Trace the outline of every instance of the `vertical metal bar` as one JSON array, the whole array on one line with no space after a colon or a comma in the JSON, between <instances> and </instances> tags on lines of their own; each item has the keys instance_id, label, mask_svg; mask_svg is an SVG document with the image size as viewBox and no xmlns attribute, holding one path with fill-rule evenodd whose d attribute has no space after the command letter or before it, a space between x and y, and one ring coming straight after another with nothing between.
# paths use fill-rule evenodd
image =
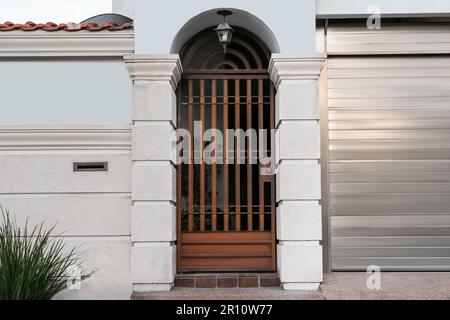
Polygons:
<instances>
[{"instance_id":1,"label":"vertical metal bar","mask_svg":"<svg viewBox=\"0 0 450 320\"><path fill-rule=\"evenodd\" d=\"M200 80L200 119L201 123L200 136L200 155L201 159L200 174L200 231L205 231L205 172L205 165L203 156L204 146L203 139L204 141L205 117L205 80Z\"/></svg>"},{"instance_id":2,"label":"vertical metal bar","mask_svg":"<svg viewBox=\"0 0 450 320\"><path fill-rule=\"evenodd\" d=\"M228 164L228 158L227 160L228 152L228 145L227 134L226 134L228 127L228 80L223 80L223 127L224 145L223 150L224 168L223 172L224 172L223 182L224 194L224 204L223 208L224 212L224 231L229 231L229 187Z\"/></svg>"},{"instance_id":3,"label":"vertical metal bar","mask_svg":"<svg viewBox=\"0 0 450 320\"><path fill-rule=\"evenodd\" d=\"M241 147L239 138L236 139L235 148L236 159L235 164L235 197L236 227L236 231L241 231L241 193L240 168L241 170L240 149ZM235 79L235 130L240 130L240 81Z\"/></svg>"},{"instance_id":4,"label":"vertical metal bar","mask_svg":"<svg viewBox=\"0 0 450 320\"><path fill-rule=\"evenodd\" d=\"M193 111L194 106L193 85L193 80L189 80L188 83L188 129L190 136L189 173L188 188L189 198L188 221L188 230L192 233L194 226L194 127L194 109Z\"/></svg>"},{"instance_id":5,"label":"vertical metal bar","mask_svg":"<svg viewBox=\"0 0 450 320\"><path fill-rule=\"evenodd\" d=\"M250 134L247 140L247 149L246 147L247 155L247 207L248 231L253 231L253 208L252 185L253 180L252 173L252 146L253 142ZM247 122L247 130L252 129L252 81L247 79L247 116L246 114Z\"/></svg>"},{"instance_id":6,"label":"vertical metal bar","mask_svg":"<svg viewBox=\"0 0 450 320\"><path fill-rule=\"evenodd\" d=\"M264 128L264 91L263 80L258 80L258 130L259 128L258 135ZM265 212L264 191L264 181L259 173L259 230L264 232L264 216ZM258 150L262 145L260 142L258 148ZM265 150L259 150L261 152ZM258 137L261 138L261 135Z\"/></svg>"},{"instance_id":7,"label":"vertical metal bar","mask_svg":"<svg viewBox=\"0 0 450 320\"><path fill-rule=\"evenodd\" d=\"M214 150L213 154L214 158L212 165L212 231L217 231L217 150ZM212 104L211 109L212 107L211 118L211 125L212 129L217 129L217 80L212 80L212 98L211 102ZM217 141L215 140L216 148L217 146Z\"/></svg>"}]
</instances>

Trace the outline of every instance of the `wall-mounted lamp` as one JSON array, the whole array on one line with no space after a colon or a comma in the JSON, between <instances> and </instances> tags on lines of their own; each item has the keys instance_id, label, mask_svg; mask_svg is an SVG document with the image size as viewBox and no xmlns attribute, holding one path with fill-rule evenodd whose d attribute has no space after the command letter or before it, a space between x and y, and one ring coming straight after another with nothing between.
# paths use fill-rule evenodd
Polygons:
<instances>
[{"instance_id":1,"label":"wall-mounted lamp","mask_svg":"<svg viewBox=\"0 0 450 320\"><path fill-rule=\"evenodd\" d=\"M235 31L233 29L226 21L226 17L232 15L232 12L228 10L221 10L217 12L217 14L223 17L223 22L219 24L217 28L213 30L215 30L218 36L220 44L224 48L224 52L226 55L227 49L232 40L233 35Z\"/></svg>"}]
</instances>

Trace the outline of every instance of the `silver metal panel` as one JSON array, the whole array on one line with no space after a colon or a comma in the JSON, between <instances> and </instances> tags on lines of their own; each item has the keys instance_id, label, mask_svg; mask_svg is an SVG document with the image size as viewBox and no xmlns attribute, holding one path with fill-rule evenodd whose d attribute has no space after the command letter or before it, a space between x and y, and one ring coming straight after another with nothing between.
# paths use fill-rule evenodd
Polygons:
<instances>
[{"instance_id":1,"label":"silver metal panel","mask_svg":"<svg viewBox=\"0 0 450 320\"><path fill-rule=\"evenodd\" d=\"M450 271L450 56L378 57L349 57L330 57L328 62L329 176L329 208L332 243L332 268L337 271L361 271L372 265L377 265L387 271ZM437 34L430 37L424 37L423 42L432 42L440 38L450 39L447 34ZM340 41L352 41L351 35L338 35ZM389 43L392 39L375 36L371 38ZM331 40L338 40L336 34Z\"/></svg>"},{"instance_id":2,"label":"silver metal panel","mask_svg":"<svg viewBox=\"0 0 450 320\"><path fill-rule=\"evenodd\" d=\"M357 271L366 270L367 266L378 265L376 266L381 266L382 270L391 271L434 271L432 272L441 271L448 271L450 268L450 258L442 257L367 257L359 257L355 258L343 257L333 257L334 262L333 269L335 271Z\"/></svg>"},{"instance_id":3,"label":"silver metal panel","mask_svg":"<svg viewBox=\"0 0 450 320\"><path fill-rule=\"evenodd\" d=\"M417 109L430 108L430 110L440 109L443 110L449 110L450 106L447 98L394 98L384 97L377 99L329 99L328 103L330 107L338 109L342 108L345 109L354 108L356 112L360 109L375 109L384 111L389 110L400 111L404 112L413 109Z\"/></svg>"},{"instance_id":4,"label":"silver metal panel","mask_svg":"<svg viewBox=\"0 0 450 320\"><path fill-rule=\"evenodd\" d=\"M408 248L423 247L450 247L450 236L433 236L429 237L423 236L415 236L393 237L372 237L366 236L358 237L354 236L352 237L340 237L335 239L334 244L334 249L345 248L352 248L361 247L365 248L370 247L404 247Z\"/></svg>"},{"instance_id":5,"label":"silver metal panel","mask_svg":"<svg viewBox=\"0 0 450 320\"><path fill-rule=\"evenodd\" d=\"M440 22L427 20L422 20L421 23L402 21L398 22L386 20L383 20L381 30L369 30L366 25L366 20L362 19L352 22L337 20L330 20L328 25L327 34L327 49L328 55L347 55L351 56L360 55L375 55L390 54L394 55L407 54L441 54L450 52L450 36L448 32L448 24L445 20Z\"/></svg>"}]
</instances>

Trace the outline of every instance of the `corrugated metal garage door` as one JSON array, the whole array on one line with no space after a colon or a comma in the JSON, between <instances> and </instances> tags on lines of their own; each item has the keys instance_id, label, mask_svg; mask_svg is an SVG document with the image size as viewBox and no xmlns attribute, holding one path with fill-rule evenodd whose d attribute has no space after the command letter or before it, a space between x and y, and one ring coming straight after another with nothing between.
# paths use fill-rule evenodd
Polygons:
<instances>
[{"instance_id":1,"label":"corrugated metal garage door","mask_svg":"<svg viewBox=\"0 0 450 320\"><path fill-rule=\"evenodd\" d=\"M330 218L332 239L332 266L334 270L364 270L370 265L378 265L384 270L418 271L437 270L450 270L450 57L443 56L353 57L330 57L328 63L329 127Z\"/></svg>"}]
</instances>

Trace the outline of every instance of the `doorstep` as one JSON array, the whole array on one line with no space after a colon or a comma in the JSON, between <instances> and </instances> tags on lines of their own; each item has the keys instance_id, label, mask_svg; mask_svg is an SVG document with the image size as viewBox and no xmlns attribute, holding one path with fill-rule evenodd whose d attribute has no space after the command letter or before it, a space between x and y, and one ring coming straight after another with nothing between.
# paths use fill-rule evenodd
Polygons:
<instances>
[{"instance_id":1,"label":"doorstep","mask_svg":"<svg viewBox=\"0 0 450 320\"><path fill-rule=\"evenodd\" d=\"M209 289L187 288L175 288L169 292L141 293L134 293L131 299L136 300L179 300L183 301L202 300L219 301L256 300L266 301L279 300L324 300L324 296L320 291L314 292L299 292L285 291L280 288L258 288L248 289L244 288L228 289Z\"/></svg>"},{"instance_id":2,"label":"doorstep","mask_svg":"<svg viewBox=\"0 0 450 320\"><path fill-rule=\"evenodd\" d=\"M185 288L208 289L222 289L245 288L280 288L280 278L278 274L274 273L236 273L232 274L220 273L211 273L209 274L178 274L175 278L175 288Z\"/></svg>"},{"instance_id":3,"label":"doorstep","mask_svg":"<svg viewBox=\"0 0 450 320\"><path fill-rule=\"evenodd\" d=\"M366 273L349 272L347 273L333 273L324 275L324 281L319 291L313 292L306 292L284 291L280 288L236 288L228 289L208 288L204 289L175 287L171 292L139 293L133 294L132 299L139 300L349 300L394 300L398 299L417 300L429 299L444 300L450 300L450 272L391 272L381 273L380 289L371 290L367 286L367 282L370 275Z\"/></svg>"}]
</instances>

